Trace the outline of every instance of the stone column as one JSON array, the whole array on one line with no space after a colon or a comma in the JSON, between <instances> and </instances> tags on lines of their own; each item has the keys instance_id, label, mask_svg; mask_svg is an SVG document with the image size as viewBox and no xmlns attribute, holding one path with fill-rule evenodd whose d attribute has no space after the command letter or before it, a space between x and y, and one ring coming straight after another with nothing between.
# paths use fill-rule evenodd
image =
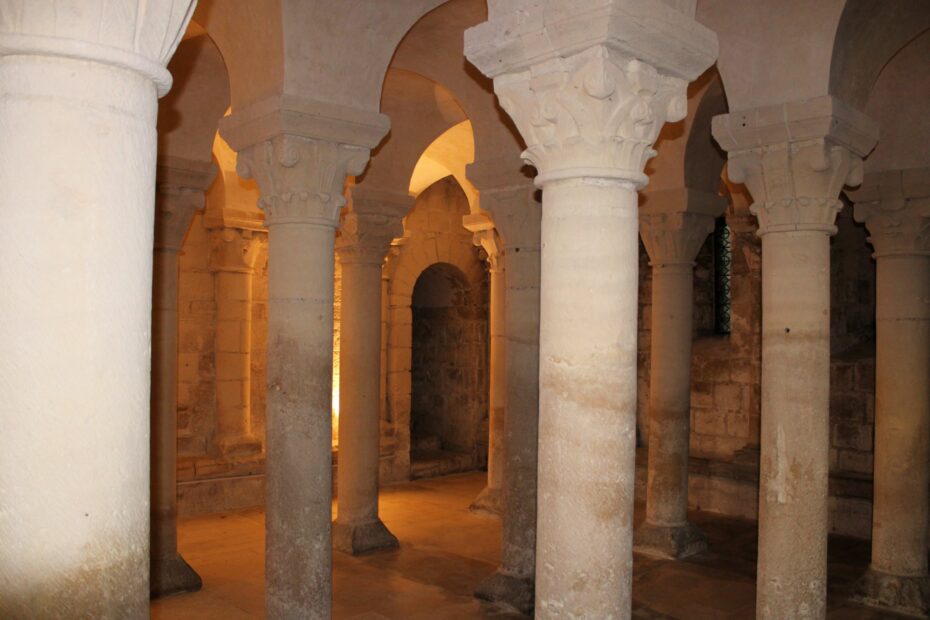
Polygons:
<instances>
[{"instance_id":1,"label":"stone column","mask_svg":"<svg viewBox=\"0 0 930 620\"><path fill-rule=\"evenodd\" d=\"M190 17L191 2L159 3L62 0L51 10L13 2L2 2L0 28L0 208L5 217L0 242L4 255L0 273L0 338L4 344L0 365L0 575L0 618L147 618L149 601L149 497L151 328L157 97L166 93L172 80L165 68Z\"/></svg>"},{"instance_id":2,"label":"stone column","mask_svg":"<svg viewBox=\"0 0 930 620\"><path fill-rule=\"evenodd\" d=\"M857 586L854 597L864 603L923 617L930 613L930 582L927 561L930 470L930 281L930 170L924 168L868 174L862 190L855 193L855 219L867 225L877 265L876 326L876 390L872 550L871 567Z\"/></svg>"},{"instance_id":3,"label":"stone column","mask_svg":"<svg viewBox=\"0 0 930 620\"><path fill-rule=\"evenodd\" d=\"M651 193L640 215L640 232L652 265L652 330L649 405L648 473L645 522L635 531L635 550L662 557L681 558L706 550L706 536L688 521L688 467L690 436L692 343L693 339L693 262L709 234L714 230L715 218L723 212L725 204L721 197L697 190L681 189Z\"/></svg>"},{"instance_id":4,"label":"stone column","mask_svg":"<svg viewBox=\"0 0 930 620\"><path fill-rule=\"evenodd\" d=\"M370 149L387 132L387 117L329 118L334 107L312 102L274 99L252 105L221 121L221 132L237 153L239 175L257 180L261 194L259 205L265 212L269 231L268 386L266 450L266 611L269 618L329 618L331 609L332 395L334 273L334 239L341 209L346 175L359 175L368 161ZM316 139L313 132L325 128L327 139Z\"/></svg>"},{"instance_id":5,"label":"stone column","mask_svg":"<svg viewBox=\"0 0 930 620\"><path fill-rule=\"evenodd\" d=\"M497 516L501 515L501 491L504 468L504 451L503 440L505 420L506 384L504 315L506 288L504 258L499 238L494 229L494 222L485 214L475 214L463 217L463 225L474 234L474 244L483 248L487 256L490 280L489 325L489 434L487 485L469 507L472 511Z\"/></svg>"},{"instance_id":6,"label":"stone column","mask_svg":"<svg viewBox=\"0 0 930 620\"><path fill-rule=\"evenodd\" d=\"M757 618L825 618L828 514L830 262L829 239L835 232L835 217L842 204L837 198L843 185L861 182L862 158L875 145L877 130L865 116L830 96L717 117L713 121L713 136L729 154L729 179L746 185L755 201L751 209L758 219L762 246L763 327L759 534L757 590Z\"/></svg>"},{"instance_id":7,"label":"stone column","mask_svg":"<svg viewBox=\"0 0 930 620\"><path fill-rule=\"evenodd\" d=\"M342 224L335 246L342 269L339 444L337 488L338 494L338 513L333 525L333 541L336 549L354 555L380 549L397 547L399 542L380 520L378 510L379 467L380 457L382 265L393 238L403 235L402 219L414 203L410 197L367 191L360 185L352 189L351 206L342 213Z\"/></svg>"},{"instance_id":8,"label":"stone column","mask_svg":"<svg viewBox=\"0 0 930 620\"><path fill-rule=\"evenodd\" d=\"M539 409L539 340L540 208L531 179L521 173L521 161L517 158L503 158L475 163L468 166L468 177L479 189L482 208L492 213L499 238L499 251L506 256L506 285L503 332L506 339L504 346L505 393L504 400L508 405L499 441L504 460L501 487L501 514L502 522L501 563L496 572L479 584L475 593L478 598L508 605L524 613L531 613L534 605L537 498L537 452Z\"/></svg>"},{"instance_id":9,"label":"stone column","mask_svg":"<svg viewBox=\"0 0 930 620\"><path fill-rule=\"evenodd\" d=\"M177 552L177 420L178 302L178 254L195 212L203 208L205 191L217 173L210 162L170 161L160 162L158 169L155 222L152 331L151 456L151 566L150 589L153 598L183 592L199 590L202 585L201 578Z\"/></svg>"},{"instance_id":10,"label":"stone column","mask_svg":"<svg viewBox=\"0 0 930 620\"><path fill-rule=\"evenodd\" d=\"M494 81L496 94L529 145L524 157L538 169L537 185L543 188L541 240L538 496L535 613L538 618L572 617L623 618L631 614L633 496L634 492L638 265L638 188L646 184L645 163L655 152L651 147L664 122L679 120L685 116L687 79L694 79L714 61L716 38L686 13L661 2L598 2L592 1L555 3L544 20L528 20L518 7L508 14L497 4L489 22L466 31L466 56ZM637 45L648 41L648 53Z\"/></svg>"},{"instance_id":11,"label":"stone column","mask_svg":"<svg viewBox=\"0 0 930 620\"><path fill-rule=\"evenodd\" d=\"M214 274L214 291L216 303L215 360L216 384L216 417L215 444L224 456L241 456L261 452L261 441L253 435L251 427L251 344L252 322L252 285L256 262L264 242L264 235L247 228L222 227L211 230L212 248L209 259L209 268Z\"/></svg>"}]
</instances>

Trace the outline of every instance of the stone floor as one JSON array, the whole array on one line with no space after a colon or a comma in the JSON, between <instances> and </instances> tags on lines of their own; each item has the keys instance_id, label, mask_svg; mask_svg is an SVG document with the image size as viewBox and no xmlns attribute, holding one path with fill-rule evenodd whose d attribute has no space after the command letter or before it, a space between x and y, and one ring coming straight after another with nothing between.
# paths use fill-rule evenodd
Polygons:
<instances>
[{"instance_id":1,"label":"stone floor","mask_svg":"<svg viewBox=\"0 0 930 620\"><path fill-rule=\"evenodd\" d=\"M466 508L484 485L484 474L465 474L393 486L382 490L381 509L383 520L402 542L402 549L355 558L335 553L333 618L360 620L402 619L417 620L482 618L515 619L521 616L483 606L470 596L475 585L494 570L499 558L499 523L494 519L470 514ZM755 523L696 512L693 517L710 539L710 552L681 562L655 560L636 556L634 577L634 618L665 619L754 619ZM259 509L235 513L182 520L179 526L179 544L183 555L204 579L203 591L152 602L152 617L157 620L263 619L263 514ZM898 617L843 603L845 590L866 567L869 549L866 543L849 539L830 540L830 619L863 620Z\"/></svg>"}]
</instances>

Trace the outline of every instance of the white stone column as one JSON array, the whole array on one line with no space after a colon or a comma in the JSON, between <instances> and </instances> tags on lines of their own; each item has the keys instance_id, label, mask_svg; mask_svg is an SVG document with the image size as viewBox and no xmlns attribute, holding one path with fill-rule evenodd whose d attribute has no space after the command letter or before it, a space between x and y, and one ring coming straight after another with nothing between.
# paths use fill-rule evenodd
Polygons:
<instances>
[{"instance_id":1,"label":"white stone column","mask_svg":"<svg viewBox=\"0 0 930 620\"><path fill-rule=\"evenodd\" d=\"M463 217L463 225L474 234L474 244L483 248L487 256L490 283L489 320L489 433L487 484L470 506L471 511L497 516L501 514L501 492L504 468L504 437L506 389L504 314L506 289L505 270L505 258L492 220L485 214L474 214Z\"/></svg>"},{"instance_id":2,"label":"white stone column","mask_svg":"<svg viewBox=\"0 0 930 620\"><path fill-rule=\"evenodd\" d=\"M177 552L177 453L178 269L178 255L195 212L203 208L205 193L217 172L209 162L180 161L173 159L158 164L155 223L152 330L151 456L151 566L150 589L153 598L183 592L199 590L202 584L201 578Z\"/></svg>"},{"instance_id":3,"label":"white stone column","mask_svg":"<svg viewBox=\"0 0 930 620\"><path fill-rule=\"evenodd\" d=\"M759 534L757 589L757 617L762 619L823 618L826 613L829 446L830 278L829 237L835 233L835 216L843 204L837 199L843 185L861 182L862 158L875 145L877 130L865 116L830 96L717 117L713 120L713 135L729 155L729 179L746 185L753 198L752 212L758 217L762 248L763 327Z\"/></svg>"},{"instance_id":4,"label":"white stone column","mask_svg":"<svg viewBox=\"0 0 930 620\"><path fill-rule=\"evenodd\" d=\"M930 169L913 169L868 174L862 189L854 194L856 220L867 224L877 266L876 325L876 389L872 555L870 569L856 587L855 598L868 604L925 618L930 612L930 584L927 561L930 470L930 287Z\"/></svg>"},{"instance_id":5,"label":"white stone column","mask_svg":"<svg viewBox=\"0 0 930 620\"><path fill-rule=\"evenodd\" d=\"M664 122L680 120L686 112L686 85L711 64L716 54L716 38L686 13L661 2L615 2L607 4L593 1L554 3L543 20L527 19L527 12L492 12L490 21L466 32L466 56L495 81L495 91L529 146L523 156L540 171L535 183L543 189L541 239L538 497L535 610L536 618L576 617L623 618L631 614L633 497L634 493L638 261L638 188L646 184L645 163L655 152L651 146Z\"/></svg>"},{"instance_id":6,"label":"white stone column","mask_svg":"<svg viewBox=\"0 0 930 620\"><path fill-rule=\"evenodd\" d=\"M380 454L382 265L393 238L403 235L402 218L414 204L410 197L368 191L362 186L354 186L350 207L344 210L336 248L342 270L340 373L339 444L337 479L338 513L333 525L333 541L336 549L354 555L380 549L398 547L398 541L379 518L378 499Z\"/></svg>"},{"instance_id":7,"label":"white stone column","mask_svg":"<svg viewBox=\"0 0 930 620\"><path fill-rule=\"evenodd\" d=\"M493 214L495 228L500 235L497 243L507 262L505 273L506 285L504 316L504 357L506 414L498 439L504 460L501 487L501 563L497 570L477 587L475 594L478 598L508 605L524 613L531 613L534 605L537 501L537 453L539 410L539 342L540 204L535 198L536 191L530 178L521 173L522 162L516 157L478 162L468 167L468 177L479 189L482 208Z\"/></svg>"},{"instance_id":8,"label":"white stone column","mask_svg":"<svg viewBox=\"0 0 930 620\"><path fill-rule=\"evenodd\" d=\"M221 227L210 230L212 247L209 259L209 268L214 274L214 292L216 304L215 357L216 389L216 410L215 443L221 454L228 456L242 456L261 452L261 441L254 436L251 427L251 346L252 324L252 288L255 266L265 240L264 234L247 228Z\"/></svg>"},{"instance_id":9,"label":"white stone column","mask_svg":"<svg viewBox=\"0 0 930 620\"><path fill-rule=\"evenodd\" d=\"M262 195L258 205L266 212L269 235L268 391L266 449L266 614L272 618L329 618L331 609L332 397L334 273L334 240L341 207L345 204L344 189L346 175L360 175L369 157L369 150L387 131L387 119L381 116L345 119L327 118L328 106L273 100L256 104L222 120L221 132L238 154L239 175L256 178ZM327 140L314 138L312 133L326 128ZM335 141L342 134L346 142Z\"/></svg>"},{"instance_id":10,"label":"white stone column","mask_svg":"<svg viewBox=\"0 0 930 620\"><path fill-rule=\"evenodd\" d=\"M6 0L0 4L0 204L4 218L0 241L4 256L0 270L0 338L4 344L0 372L0 618L144 618L149 614L149 420L157 96L166 92L172 81L165 67L190 17L191 2L159 3L61 0L53 11Z\"/></svg>"},{"instance_id":11,"label":"white stone column","mask_svg":"<svg viewBox=\"0 0 930 620\"><path fill-rule=\"evenodd\" d=\"M681 558L706 550L706 536L688 521L688 467L690 436L694 261L709 234L713 232L716 217L724 211L725 203L721 197L697 190L681 189L651 193L640 216L640 231L652 265L651 381L649 393L648 470L645 521L636 530L634 542L637 551L664 557Z\"/></svg>"}]
</instances>

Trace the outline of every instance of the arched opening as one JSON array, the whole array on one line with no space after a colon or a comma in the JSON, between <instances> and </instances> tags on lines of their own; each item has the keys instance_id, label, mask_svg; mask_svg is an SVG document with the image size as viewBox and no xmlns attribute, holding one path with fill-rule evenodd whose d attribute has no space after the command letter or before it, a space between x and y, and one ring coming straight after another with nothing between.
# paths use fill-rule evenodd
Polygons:
<instances>
[{"instance_id":1,"label":"arched opening","mask_svg":"<svg viewBox=\"0 0 930 620\"><path fill-rule=\"evenodd\" d=\"M488 366L488 310L480 304L461 270L449 263L435 263L422 272L415 284L412 299L411 432L411 478L423 478L471 470L477 468L480 437L487 434L482 424L487 412Z\"/></svg>"}]
</instances>

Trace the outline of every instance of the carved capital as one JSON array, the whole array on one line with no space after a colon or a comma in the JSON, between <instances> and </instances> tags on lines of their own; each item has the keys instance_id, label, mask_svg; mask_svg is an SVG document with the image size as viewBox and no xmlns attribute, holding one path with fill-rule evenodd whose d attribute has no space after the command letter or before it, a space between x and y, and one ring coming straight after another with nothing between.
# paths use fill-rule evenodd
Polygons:
<instances>
[{"instance_id":1,"label":"carved capital","mask_svg":"<svg viewBox=\"0 0 930 620\"><path fill-rule=\"evenodd\" d=\"M503 251L540 250L540 204L532 177L527 173L532 170L522 165L522 160L518 158L500 158L476 162L468 166L467 175L479 191L480 206L493 217L490 226L496 229ZM471 230L467 221L464 225ZM467 219L480 216L466 216Z\"/></svg>"},{"instance_id":2,"label":"carved capital","mask_svg":"<svg viewBox=\"0 0 930 620\"><path fill-rule=\"evenodd\" d=\"M640 233L650 259L650 264L654 266L680 265L693 266L695 258L709 235L714 229L714 217L706 214L685 212L640 214Z\"/></svg>"},{"instance_id":3,"label":"carved capital","mask_svg":"<svg viewBox=\"0 0 930 620\"><path fill-rule=\"evenodd\" d=\"M473 242L475 246L483 249L486 254L490 271L495 272L502 270L504 250L499 235L495 232L494 221L485 213L468 214L463 217L463 226L473 234Z\"/></svg>"},{"instance_id":4,"label":"carved capital","mask_svg":"<svg viewBox=\"0 0 930 620\"><path fill-rule=\"evenodd\" d=\"M225 228L211 230L211 251L209 257L209 266L212 272L252 273L255 267L258 256L267 242L266 235L247 229Z\"/></svg>"},{"instance_id":5,"label":"carved capital","mask_svg":"<svg viewBox=\"0 0 930 620\"><path fill-rule=\"evenodd\" d=\"M753 198L752 213L759 219L759 235L790 231L818 231L831 235L836 232L835 218L842 205L838 198L843 186L861 184L863 171L862 159L877 142L877 128L868 118L833 97L815 99L714 117L712 130L714 137L729 154L728 175L732 182L745 184Z\"/></svg>"},{"instance_id":6,"label":"carved capital","mask_svg":"<svg viewBox=\"0 0 930 620\"><path fill-rule=\"evenodd\" d=\"M205 192L215 177L217 171L213 163L191 161L174 158L160 157L158 164L156 177L155 232L154 246L157 251L177 252L180 250L194 214L204 208Z\"/></svg>"},{"instance_id":7,"label":"carved capital","mask_svg":"<svg viewBox=\"0 0 930 620\"><path fill-rule=\"evenodd\" d=\"M403 235L403 218L413 206L415 199L408 195L401 195L361 186L352 186L348 194L348 207L342 211L340 228L336 240L336 250L342 263L356 262L381 264L386 256L392 241Z\"/></svg>"},{"instance_id":8,"label":"carved capital","mask_svg":"<svg viewBox=\"0 0 930 620\"><path fill-rule=\"evenodd\" d=\"M267 226L272 226L292 223L313 224L335 228L339 222L339 211L345 205L344 190L346 176L361 174L368 160L370 150L361 147L289 135L280 135L245 148L238 153L237 173L244 178L255 178L262 193L257 205L266 213Z\"/></svg>"},{"instance_id":9,"label":"carved capital","mask_svg":"<svg viewBox=\"0 0 930 620\"><path fill-rule=\"evenodd\" d=\"M569 3L540 3L529 8L523 3L508 3L490 10L490 20L465 32L465 56L493 80L501 104L512 117L529 147L523 156L539 169L538 184L565 178L588 177L617 180L641 186L645 184L644 163L655 154L652 146L663 123L683 119L687 110L686 85L711 65L718 54L715 34L694 20L694 6L673 6L667 2L647 0L580 0Z\"/></svg>"},{"instance_id":10,"label":"carved capital","mask_svg":"<svg viewBox=\"0 0 930 620\"><path fill-rule=\"evenodd\" d=\"M646 185L645 163L657 153L652 147L664 122L681 120L687 111L686 80L661 74L655 68L631 57L623 57L605 47L595 47L521 74L509 74L495 78L495 90L503 107L514 120L529 147L522 156L539 170L537 184L573 177L592 177L626 181L638 186Z\"/></svg>"},{"instance_id":11,"label":"carved capital","mask_svg":"<svg viewBox=\"0 0 930 620\"><path fill-rule=\"evenodd\" d=\"M165 67L181 40L196 5L194 0L152 3L145 0L128 0L116 3L105 0L57 0L53 2L16 2L5 0L0 5L0 55L35 55L82 59L110 65L140 73L154 82L161 97L171 88L172 77Z\"/></svg>"},{"instance_id":12,"label":"carved capital","mask_svg":"<svg viewBox=\"0 0 930 620\"><path fill-rule=\"evenodd\" d=\"M930 168L881 172L866 175L861 190L849 194L855 200L854 217L857 221L866 225L870 234L868 240L875 249L874 257L897 255L930 255Z\"/></svg>"}]
</instances>

